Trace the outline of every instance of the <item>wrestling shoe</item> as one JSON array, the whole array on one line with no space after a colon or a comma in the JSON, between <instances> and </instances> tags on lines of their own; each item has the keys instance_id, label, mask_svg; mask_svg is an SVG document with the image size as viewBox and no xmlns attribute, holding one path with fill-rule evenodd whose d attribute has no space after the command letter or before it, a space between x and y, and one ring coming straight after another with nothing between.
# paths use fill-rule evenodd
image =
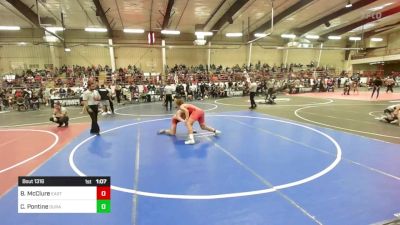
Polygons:
<instances>
[{"instance_id":1,"label":"wrestling shoe","mask_svg":"<svg viewBox=\"0 0 400 225\"><path fill-rule=\"evenodd\" d=\"M186 141L185 142L186 145L190 145L195 144L195 140L194 139L190 139Z\"/></svg>"},{"instance_id":2,"label":"wrestling shoe","mask_svg":"<svg viewBox=\"0 0 400 225\"><path fill-rule=\"evenodd\" d=\"M165 134L166 132L166 130L164 129L162 129L158 131L158 134Z\"/></svg>"},{"instance_id":3,"label":"wrestling shoe","mask_svg":"<svg viewBox=\"0 0 400 225\"><path fill-rule=\"evenodd\" d=\"M215 130L214 133L215 136L217 136L221 134L221 131L217 130Z\"/></svg>"},{"instance_id":4,"label":"wrestling shoe","mask_svg":"<svg viewBox=\"0 0 400 225\"><path fill-rule=\"evenodd\" d=\"M378 121L385 122L389 122L387 118L386 117L382 117L378 119L380 120Z\"/></svg>"}]
</instances>

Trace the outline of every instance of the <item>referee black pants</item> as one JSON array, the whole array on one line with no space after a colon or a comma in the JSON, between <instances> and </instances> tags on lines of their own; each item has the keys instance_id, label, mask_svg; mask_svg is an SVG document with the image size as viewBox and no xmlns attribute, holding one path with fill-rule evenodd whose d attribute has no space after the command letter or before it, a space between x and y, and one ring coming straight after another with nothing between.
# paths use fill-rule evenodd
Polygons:
<instances>
[{"instance_id":1,"label":"referee black pants","mask_svg":"<svg viewBox=\"0 0 400 225\"><path fill-rule=\"evenodd\" d=\"M167 111L168 109L168 102L169 104L169 110L172 110L172 94L166 94L165 104L166 108Z\"/></svg>"},{"instance_id":2,"label":"referee black pants","mask_svg":"<svg viewBox=\"0 0 400 225\"><path fill-rule=\"evenodd\" d=\"M121 94L121 90L115 90L116 94L117 102L119 105L121 98L120 100Z\"/></svg>"},{"instance_id":3,"label":"referee black pants","mask_svg":"<svg viewBox=\"0 0 400 225\"><path fill-rule=\"evenodd\" d=\"M389 90L390 91L393 93L393 86L395 85L388 85L387 88L386 92L387 94Z\"/></svg>"},{"instance_id":4,"label":"referee black pants","mask_svg":"<svg viewBox=\"0 0 400 225\"><path fill-rule=\"evenodd\" d=\"M250 92L250 96L251 108L253 108L257 107L256 103L254 99L256 94L256 92Z\"/></svg>"},{"instance_id":5,"label":"referee black pants","mask_svg":"<svg viewBox=\"0 0 400 225\"><path fill-rule=\"evenodd\" d=\"M98 105L88 105L88 106L91 110L91 112L88 111L88 113L91 119L92 120L90 133L93 134L97 134L101 131L100 130L99 126L97 122L98 110Z\"/></svg>"},{"instance_id":6,"label":"referee black pants","mask_svg":"<svg viewBox=\"0 0 400 225\"><path fill-rule=\"evenodd\" d=\"M374 85L372 93L371 98L373 98L375 91L377 93L376 98L380 97L379 96L380 86L376 86Z\"/></svg>"}]
</instances>

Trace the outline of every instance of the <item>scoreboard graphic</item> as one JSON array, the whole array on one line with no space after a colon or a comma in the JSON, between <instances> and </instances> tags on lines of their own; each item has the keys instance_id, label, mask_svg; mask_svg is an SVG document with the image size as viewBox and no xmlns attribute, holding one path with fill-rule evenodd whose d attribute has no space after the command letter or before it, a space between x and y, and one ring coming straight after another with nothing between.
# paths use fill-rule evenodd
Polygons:
<instances>
[{"instance_id":1,"label":"scoreboard graphic","mask_svg":"<svg viewBox=\"0 0 400 225\"><path fill-rule=\"evenodd\" d=\"M18 178L18 213L111 213L111 198L110 177L32 177L22 176Z\"/></svg>"}]
</instances>

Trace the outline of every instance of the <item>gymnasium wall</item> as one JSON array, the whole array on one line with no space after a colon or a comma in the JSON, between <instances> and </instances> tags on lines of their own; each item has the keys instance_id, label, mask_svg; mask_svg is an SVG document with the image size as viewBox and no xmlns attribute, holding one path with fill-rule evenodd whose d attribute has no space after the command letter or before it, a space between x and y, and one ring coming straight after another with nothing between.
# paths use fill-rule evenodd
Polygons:
<instances>
[{"instance_id":1,"label":"gymnasium wall","mask_svg":"<svg viewBox=\"0 0 400 225\"><path fill-rule=\"evenodd\" d=\"M25 70L32 64L37 64L41 70L45 66L43 65L52 63L52 56L49 46L41 45L34 45L30 44L25 46L9 45L3 45L0 49L0 72L3 73L13 71L17 64L25 65ZM63 46L54 47L54 54L55 66L66 65L110 65L109 47L86 45L79 45L77 46L69 46L72 52L64 52ZM114 50L116 61L116 68L125 67L130 64L140 67L146 72L162 72L161 48L129 47L115 47ZM248 59L248 45L214 45L215 48L211 49L211 64L227 66L240 65L246 64ZM176 64L196 65L203 64L207 64L207 58L208 50L201 48L192 47L188 48L166 48L167 65L172 66ZM254 45L252 49L252 56L251 61L254 65L259 61L263 63L280 66L285 60L286 50L272 49L267 49L260 46ZM319 50L313 49L289 49L287 63L300 63L306 65L313 61L318 61ZM323 50L321 58L321 65L328 65L341 70L344 64L344 51L334 50Z\"/></svg>"},{"instance_id":2,"label":"gymnasium wall","mask_svg":"<svg viewBox=\"0 0 400 225\"><path fill-rule=\"evenodd\" d=\"M398 38L400 34L400 30L396 32L392 32L392 33L381 36L378 36L383 38L385 39L381 42L370 42L368 39L365 44L369 47L378 47L375 49L369 50L367 53L367 57L390 55L400 54L400 39Z\"/></svg>"},{"instance_id":3,"label":"gymnasium wall","mask_svg":"<svg viewBox=\"0 0 400 225\"><path fill-rule=\"evenodd\" d=\"M285 62L286 54L288 54L287 58L287 62L288 64L293 63L299 63L305 65L311 64L309 63L312 61L317 61L318 59L318 55L319 51L312 49L292 49L288 50L282 50L283 54L282 59L283 64Z\"/></svg>"},{"instance_id":4,"label":"gymnasium wall","mask_svg":"<svg viewBox=\"0 0 400 225\"><path fill-rule=\"evenodd\" d=\"M378 68L376 64L370 65L372 64L357 64L353 65L353 71L376 71Z\"/></svg>"},{"instance_id":5,"label":"gymnasium wall","mask_svg":"<svg viewBox=\"0 0 400 225\"><path fill-rule=\"evenodd\" d=\"M166 59L167 65L172 68L175 64L179 65L180 64L184 64L188 66L194 65L193 66L201 64L206 65L207 63L207 57L208 51L207 49L193 48L184 49L180 48L170 48L172 49L167 48L166 51ZM160 60L161 58L161 53L160 55Z\"/></svg>"},{"instance_id":6,"label":"gymnasium wall","mask_svg":"<svg viewBox=\"0 0 400 225\"><path fill-rule=\"evenodd\" d=\"M279 66L282 62L282 56L284 51L280 50L272 49L266 49L260 46L254 45L253 44L252 51L252 57L251 62L254 64L258 63L259 60L262 63L260 64L266 63L270 65L271 66L275 65Z\"/></svg>"},{"instance_id":7,"label":"gymnasium wall","mask_svg":"<svg viewBox=\"0 0 400 225\"><path fill-rule=\"evenodd\" d=\"M109 50L107 47L85 46L77 46L75 47L71 47L71 52L64 52L62 48L59 49L61 58L60 61L61 65L84 65L88 66L95 65L110 65L110 61Z\"/></svg>"},{"instance_id":8,"label":"gymnasium wall","mask_svg":"<svg viewBox=\"0 0 400 225\"><path fill-rule=\"evenodd\" d=\"M345 59L345 51L341 50L323 50L322 53L321 58L320 65L336 68L337 71L343 70L344 69L347 62ZM319 54L319 51L317 51L317 54Z\"/></svg>"},{"instance_id":9,"label":"gymnasium wall","mask_svg":"<svg viewBox=\"0 0 400 225\"><path fill-rule=\"evenodd\" d=\"M162 58L161 49L157 48L142 48L122 47L118 47L114 49L114 53L116 60L116 68L125 67L129 65L135 65L141 68L145 72L162 72ZM107 60L109 61L110 59L108 56Z\"/></svg>"},{"instance_id":10,"label":"gymnasium wall","mask_svg":"<svg viewBox=\"0 0 400 225\"><path fill-rule=\"evenodd\" d=\"M387 34L388 40L388 49L390 54L400 54L400 31L396 31L398 32L394 32L388 35Z\"/></svg>"},{"instance_id":11,"label":"gymnasium wall","mask_svg":"<svg viewBox=\"0 0 400 225\"><path fill-rule=\"evenodd\" d=\"M383 68L385 76L386 75L390 75L392 71L400 71L400 63L392 62L386 62L383 66L379 66L376 64L357 64L353 65L353 70L356 71L376 71Z\"/></svg>"},{"instance_id":12,"label":"gymnasium wall","mask_svg":"<svg viewBox=\"0 0 400 225\"><path fill-rule=\"evenodd\" d=\"M8 45L0 46L0 73L6 73L12 71L17 71L27 69L32 67L33 69L36 65L40 68L44 68L44 64L51 64L51 58L49 48L50 47L42 45L22 46Z\"/></svg>"},{"instance_id":13,"label":"gymnasium wall","mask_svg":"<svg viewBox=\"0 0 400 225\"><path fill-rule=\"evenodd\" d=\"M244 45L237 45L233 46L229 46L229 48L223 48L223 46L213 46L215 47L219 47L222 49L212 49L211 52L211 58L210 60L211 64L227 66L229 67L233 66L237 64L241 66L247 62L247 47Z\"/></svg>"}]
</instances>

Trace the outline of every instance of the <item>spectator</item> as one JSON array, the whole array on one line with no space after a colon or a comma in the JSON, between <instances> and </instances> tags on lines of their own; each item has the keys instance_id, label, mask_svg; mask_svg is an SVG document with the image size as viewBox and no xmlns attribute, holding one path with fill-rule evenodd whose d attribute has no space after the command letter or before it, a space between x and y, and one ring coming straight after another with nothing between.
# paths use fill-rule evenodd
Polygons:
<instances>
[{"instance_id":1,"label":"spectator","mask_svg":"<svg viewBox=\"0 0 400 225\"><path fill-rule=\"evenodd\" d=\"M371 98L373 98L375 92L377 93L376 98L376 100L379 96L379 92L380 88L382 85L382 81L380 77L379 76L377 77L374 79L373 78L372 86L373 84L373 89L372 93Z\"/></svg>"},{"instance_id":2,"label":"spectator","mask_svg":"<svg viewBox=\"0 0 400 225\"><path fill-rule=\"evenodd\" d=\"M110 91L106 88L104 84L102 84L100 88L99 87L98 92L101 98L100 104L102 107L103 108L102 113L103 116L108 114L112 114L110 108L110 95L111 95Z\"/></svg>"}]
</instances>

